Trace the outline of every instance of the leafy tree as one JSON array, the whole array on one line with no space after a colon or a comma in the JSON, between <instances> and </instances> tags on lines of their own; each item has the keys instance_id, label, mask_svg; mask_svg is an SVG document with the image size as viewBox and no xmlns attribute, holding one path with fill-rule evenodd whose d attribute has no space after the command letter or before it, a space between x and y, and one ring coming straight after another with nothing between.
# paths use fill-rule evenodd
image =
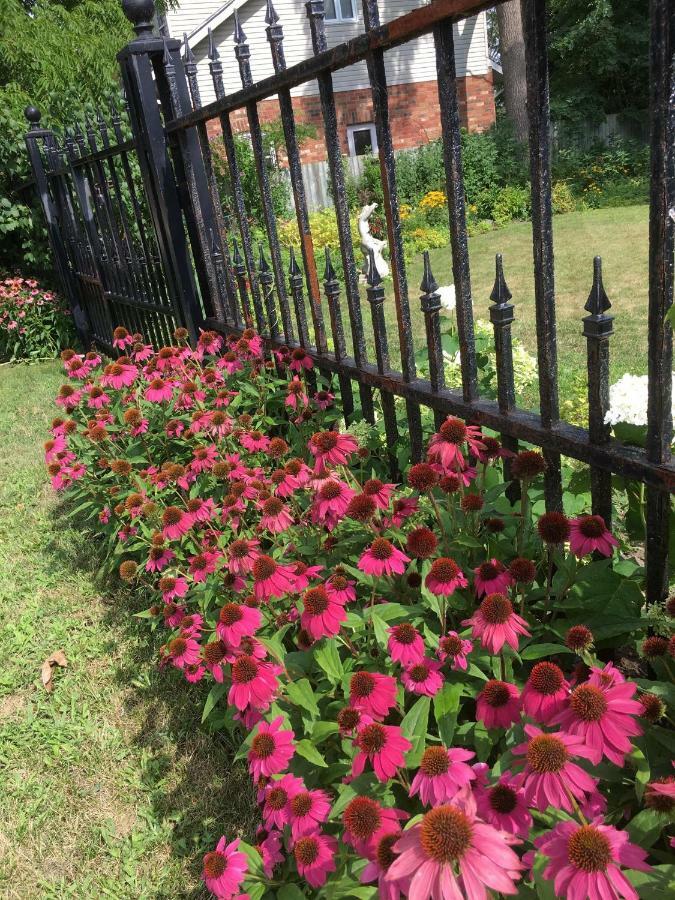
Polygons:
<instances>
[{"instance_id":1,"label":"leafy tree","mask_svg":"<svg viewBox=\"0 0 675 900\"><path fill-rule=\"evenodd\" d=\"M647 108L648 82L649 27L648 0L550 0L549 49L552 111L557 118L570 121L590 118L599 120L612 113L637 114Z\"/></svg>"},{"instance_id":2,"label":"leafy tree","mask_svg":"<svg viewBox=\"0 0 675 900\"><path fill-rule=\"evenodd\" d=\"M36 242L28 209L16 196L16 187L29 175L24 140L26 124L22 109L29 104L36 105L42 111L42 123L47 127L58 129L82 119L84 108L106 104L111 96L119 92L119 73L116 54L133 35L118 0L0 0L0 20L3 24L0 34L0 267L15 269L24 265L40 268L44 261L44 242Z\"/></svg>"}]
</instances>

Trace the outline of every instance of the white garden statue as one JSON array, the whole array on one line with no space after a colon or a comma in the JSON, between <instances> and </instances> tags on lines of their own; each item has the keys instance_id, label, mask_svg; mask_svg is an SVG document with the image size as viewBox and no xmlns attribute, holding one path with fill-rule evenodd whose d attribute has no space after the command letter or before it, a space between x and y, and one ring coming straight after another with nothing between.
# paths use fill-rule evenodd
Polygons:
<instances>
[{"instance_id":1,"label":"white garden statue","mask_svg":"<svg viewBox=\"0 0 675 900\"><path fill-rule=\"evenodd\" d=\"M358 228L361 241L361 249L364 255L364 263L363 272L367 275L370 251L373 251L376 270L381 278L389 275L390 271L389 267L383 256L383 251L387 246L387 241L375 238L370 232L369 219L377 206L377 202L363 207L358 218Z\"/></svg>"}]
</instances>

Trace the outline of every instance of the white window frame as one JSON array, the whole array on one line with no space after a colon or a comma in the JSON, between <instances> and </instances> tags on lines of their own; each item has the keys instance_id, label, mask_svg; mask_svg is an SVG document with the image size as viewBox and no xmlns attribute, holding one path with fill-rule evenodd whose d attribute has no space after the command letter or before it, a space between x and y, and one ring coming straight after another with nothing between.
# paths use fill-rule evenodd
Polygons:
<instances>
[{"instance_id":1,"label":"white window frame","mask_svg":"<svg viewBox=\"0 0 675 900\"><path fill-rule=\"evenodd\" d=\"M354 132L369 129L372 138L371 145L371 153L375 155L378 151L378 146L376 128L375 124L370 121L365 123L359 123L347 126L347 140L350 157L356 157L354 138Z\"/></svg>"},{"instance_id":2,"label":"white window frame","mask_svg":"<svg viewBox=\"0 0 675 900\"><path fill-rule=\"evenodd\" d=\"M325 10L324 15L324 20L327 25L333 25L345 23L354 23L358 22L358 8L357 4L358 0L351 0L353 12L353 17L342 17L342 8L340 0L334 0L334 5L336 14L334 18L330 18Z\"/></svg>"}]
</instances>

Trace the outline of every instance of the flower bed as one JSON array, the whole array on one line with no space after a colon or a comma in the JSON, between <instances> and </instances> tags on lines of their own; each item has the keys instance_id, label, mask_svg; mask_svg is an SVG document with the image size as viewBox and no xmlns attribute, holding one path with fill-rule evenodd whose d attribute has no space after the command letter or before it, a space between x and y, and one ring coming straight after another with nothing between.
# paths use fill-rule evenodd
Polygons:
<instances>
[{"instance_id":1,"label":"flower bed","mask_svg":"<svg viewBox=\"0 0 675 900\"><path fill-rule=\"evenodd\" d=\"M516 509L505 498L499 441L452 417L430 438L427 461L409 467L403 485L388 483L381 455L366 448L363 428L344 430L334 398L303 350L281 351L265 362L260 339L252 331L227 341L205 332L193 352L179 331L176 346L155 351L118 328L115 343L126 355L105 366L97 355L62 354L69 378L56 399L64 414L53 422L45 457L54 488L72 496L72 514L86 517L109 566L138 588L143 617L166 634L159 657L173 691L183 681L205 683L205 726L238 736L256 789L262 820L254 845L225 836L204 858L204 880L217 897L471 898L504 895L583 898L651 896L673 877L667 829L675 802L670 766L675 740L665 710L672 703L673 605L645 613L638 566L617 556L616 541L598 516L543 513L540 483L545 464L541 454L525 449L512 463L522 494Z\"/></svg>"},{"instance_id":2,"label":"flower bed","mask_svg":"<svg viewBox=\"0 0 675 900\"><path fill-rule=\"evenodd\" d=\"M74 331L69 310L58 296L41 288L37 281L16 276L0 280L0 360L17 360L56 357L62 348L69 345L74 340Z\"/></svg>"}]
</instances>

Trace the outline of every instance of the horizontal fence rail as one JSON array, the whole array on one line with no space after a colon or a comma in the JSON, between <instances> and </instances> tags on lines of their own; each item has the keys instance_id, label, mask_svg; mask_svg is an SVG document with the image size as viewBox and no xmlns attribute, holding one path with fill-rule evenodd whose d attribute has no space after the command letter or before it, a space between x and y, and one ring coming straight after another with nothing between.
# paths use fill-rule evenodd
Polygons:
<instances>
[{"instance_id":1,"label":"horizontal fence rail","mask_svg":"<svg viewBox=\"0 0 675 900\"><path fill-rule=\"evenodd\" d=\"M316 371L339 385L345 416L373 422L381 414L394 476L400 475L398 451L404 438L414 462L422 457L426 431L450 413L500 433L505 447L516 453L523 442L541 447L546 458L545 497L548 510L563 508L562 456L590 465L593 512L612 522L612 474L642 481L647 487L647 591L651 602L667 592L670 495L675 489L675 469L671 461L672 332L666 316L673 302L673 211L675 207L674 4L668 0L650 0L651 36L650 136L652 160L649 241L649 377L648 440L646 451L613 440L608 424L610 343L614 328L599 256L589 268L589 296L579 310L580 334L586 341L589 426L581 429L560 419L558 377L546 2L521 0L527 71L527 106L539 399L538 413L516 405L511 335L516 310L501 255L497 257L489 314L496 352L497 400L479 396L454 44L454 23L496 4L474 0L435 0L383 25L376 0L362 0L363 35L328 49L322 0L305 3L312 58L287 66L282 23L270 0L266 4L265 33L275 75L253 81L249 40L236 10L231 56L225 63L210 33L207 65L217 100L202 105L196 60L188 43L154 34L150 0L123 0L137 37L118 54L129 115L130 139L115 126L115 143L106 142L104 123L58 138L33 120L26 140L59 271L73 304L100 346L109 347L112 326L121 323L165 341L170 324L184 324L194 337L201 327L234 334L255 326L270 349L301 348L314 360ZM440 320L440 296L426 252L421 285L410 285L403 249L385 53L422 35L431 34L435 56L462 388L446 387ZM389 250L395 322L390 334L385 310L389 282L383 282L372 251L364 275L358 271L337 126L333 73L357 62L365 62L372 99ZM326 148L326 173L337 225L339 251L317 254L311 229L291 90L316 81ZM281 248L258 103L272 98L278 103L299 240L298 253ZM230 113L246 116L262 213L261 222L251 219ZM411 313L417 304L424 326L428 379L418 372ZM226 94L223 66L238 73L241 88ZM226 165L226 185L218 176L220 160ZM510 486L508 496L514 501L518 486Z\"/></svg>"}]
</instances>

